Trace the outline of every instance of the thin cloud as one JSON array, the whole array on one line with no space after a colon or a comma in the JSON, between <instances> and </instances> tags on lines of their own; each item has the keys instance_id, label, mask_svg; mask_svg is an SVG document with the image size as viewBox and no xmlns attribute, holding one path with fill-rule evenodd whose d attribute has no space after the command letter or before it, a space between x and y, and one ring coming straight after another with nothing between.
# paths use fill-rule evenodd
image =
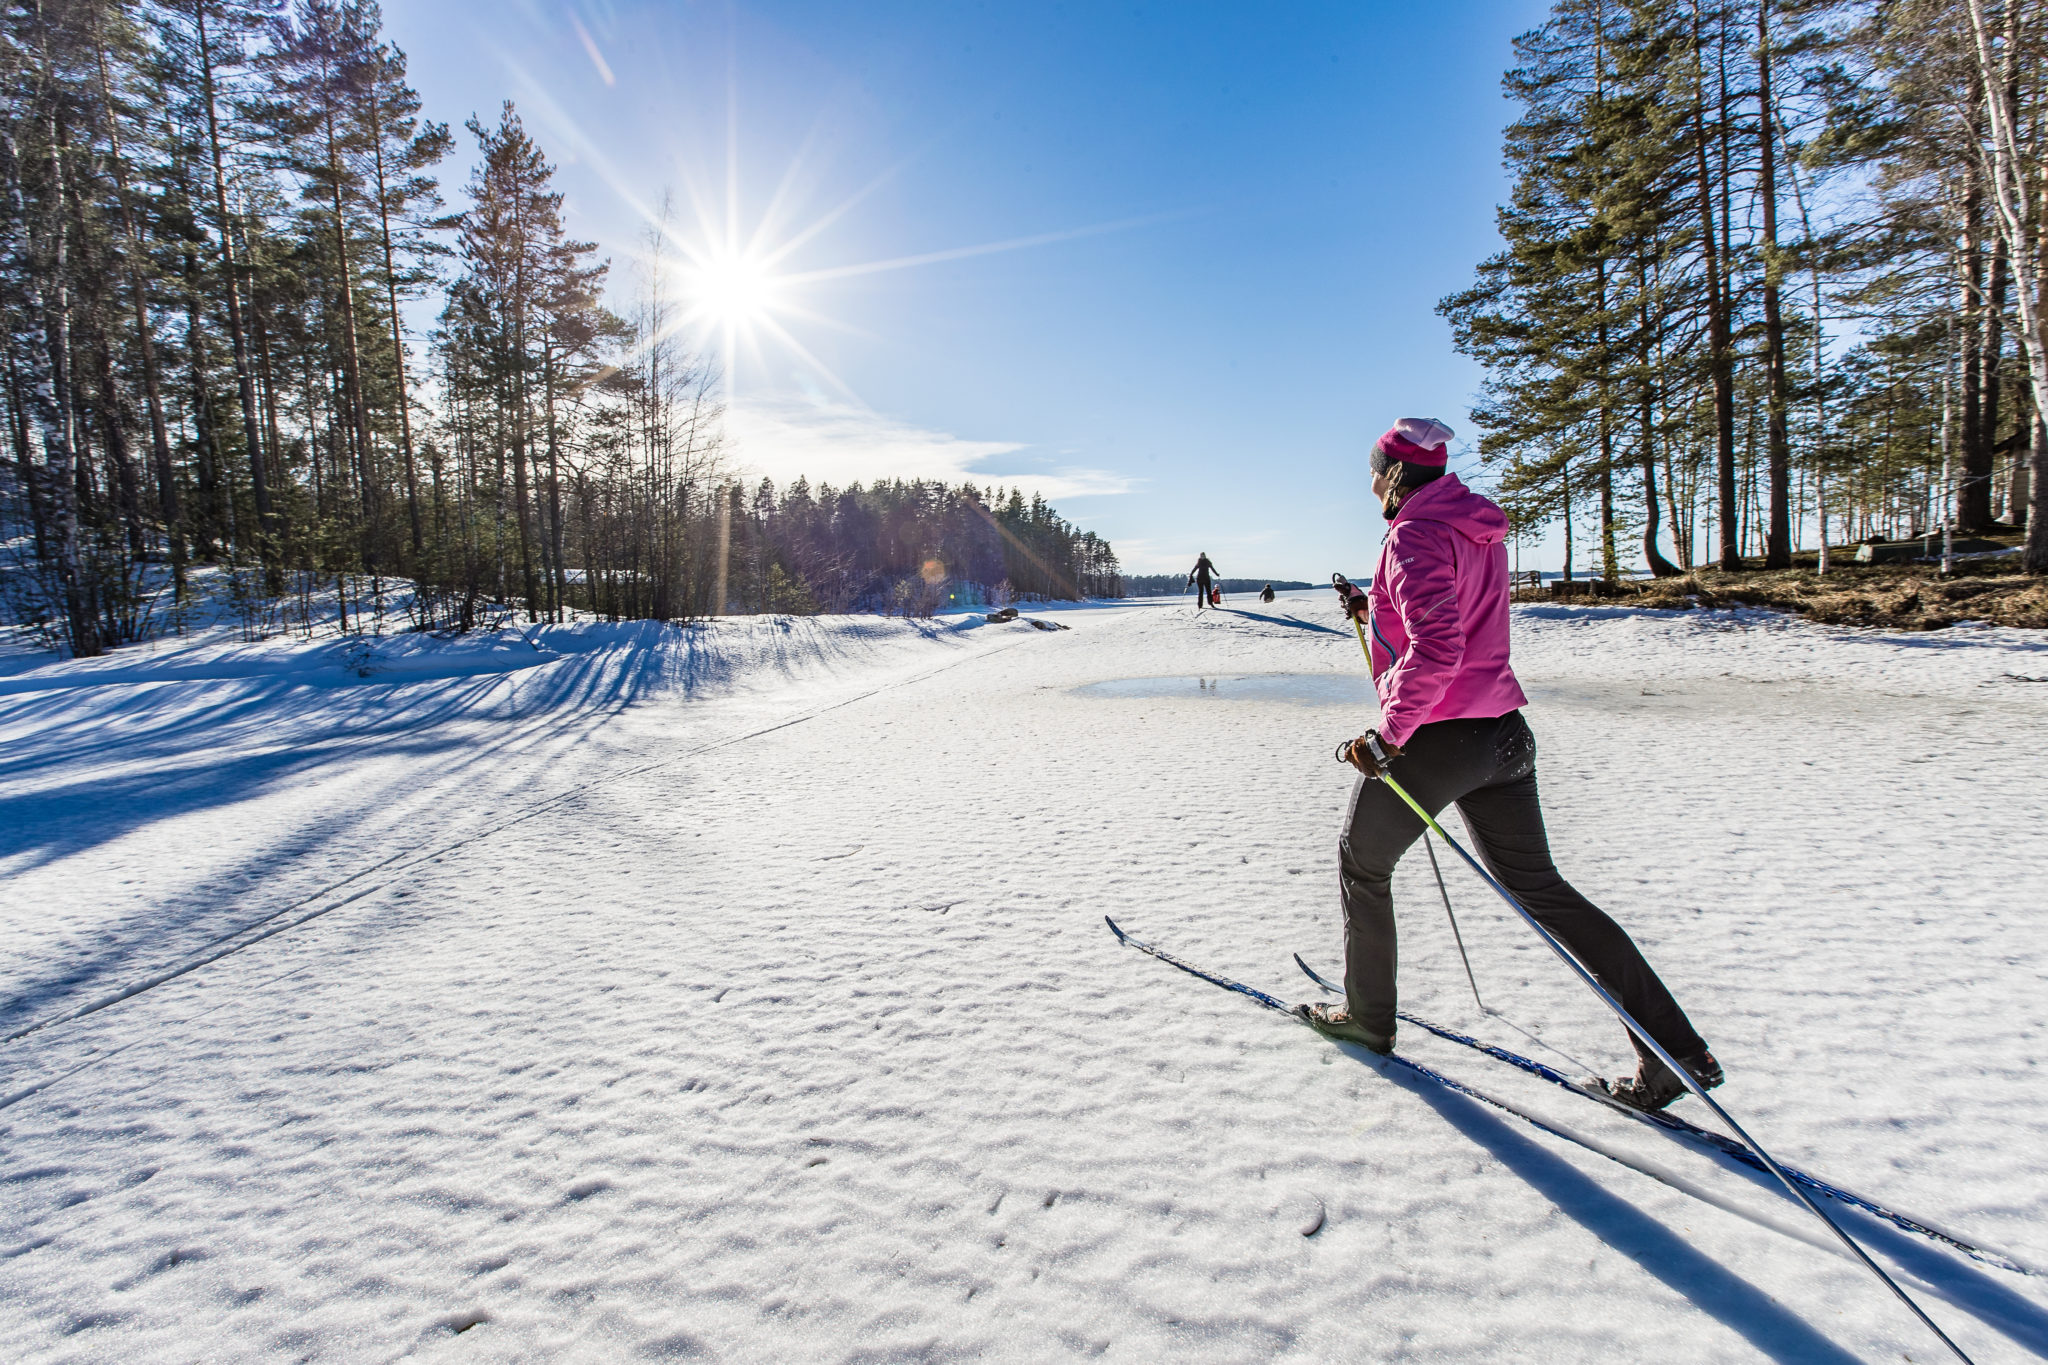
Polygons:
<instances>
[{"instance_id":1,"label":"thin cloud","mask_svg":"<svg viewBox=\"0 0 2048 1365\"><path fill-rule=\"evenodd\" d=\"M1265 563L1266 552L1281 536L1271 531L1225 536L1195 536L1177 545L1164 545L1150 538L1117 539L1113 545L1125 574L1186 573L1199 553L1208 553L1217 561L1222 572L1229 577L1270 577L1270 565Z\"/></svg>"},{"instance_id":2,"label":"thin cloud","mask_svg":"<svg viewBox=\"0 0 2048 1365\"><path fill-rule=\"evenodd\" d=\"M614 73L604 58L596 42L580 20L573 13L569 18L586 52L606 87L613 87L616 83Z\"/></svg>"},{"instance_id":3,"label":"thin cloud","mask_svg":"<svg viewBox=\"0 0 2048 1365\"><path fill-rule=\"evenodd\" d=\"M922 428L846 402L744 399L728 412L727 427L736 444L736 456L752 476L765 476L784 484L800 475L837 486L888 478L919 479L1022 487L1052 499L1131 492L1133 481L1109 471L1075 467L1032 471L1024 443L973 439Z\"/></svg>"}]
</instances>

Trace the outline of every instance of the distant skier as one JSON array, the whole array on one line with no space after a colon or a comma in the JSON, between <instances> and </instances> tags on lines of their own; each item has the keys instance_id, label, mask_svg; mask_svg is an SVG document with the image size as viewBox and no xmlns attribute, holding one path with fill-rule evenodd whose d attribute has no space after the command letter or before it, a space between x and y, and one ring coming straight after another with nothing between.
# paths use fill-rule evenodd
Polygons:
<instances>
[{"instance_id":1,"label":"distant skier","mask_svg":"<svg viewBox=\"0 0 2048 1365\"><path fill-rule=\"evenodd\" d=\"M1276 594L1271 584L1267 584L1263 588L1260 594L1260 600L1263 604L1270 605L1275 601Z\"/></svg>"},{"instance_id":2,"label":"distant skier","mask_svg":"<svg viewBox=\"0 0 2048 1365\"><path fill-rule=\"evenodd\" d=\"M1519 709L1527 701L1510 667L1505 513L1445 470L1450 428L1433 419L1404 418L1378 440L1371 455L1372 490L1390 524L1369 592L1339 582L1346 613L1369 620L1370 665L1382 706L1382 726L1345 746L1360 773L1339 850L1346 953L1345 1004L1302 1006L1308 1021L1326 1034L1390 1052L1396 1029L1396 938L1390 880L1399 857L1426 830L1421 820L1377 779L1382 769L1369 750L1376 739L1395 778L1433 815L1455 802L1483 861L1529 912L1569 948L1631 1015L1707 1089L1722 1083L1723 1070L1626 931L1562 879L1551 858L1538 798L1533 736ZM1639 1073L1610 1087L1617 1098L1645 1110L1661 1109L1686 1091L1680 1079L1639 1044Z\"/></svg>"},{"instance_id":3,"label":"distant skier","mask_svg":"<svg viewBox=\"0 0 2048 1365\"><path fill-rule=\"evenodd\" d=\"M1206 604L1216 605L1211 596L1211 580L1220 577L1205 552L1199 555L1197 563L1189 574L1189 581L1195 585L1198 611Z\"/></svg>"}]
</instances>

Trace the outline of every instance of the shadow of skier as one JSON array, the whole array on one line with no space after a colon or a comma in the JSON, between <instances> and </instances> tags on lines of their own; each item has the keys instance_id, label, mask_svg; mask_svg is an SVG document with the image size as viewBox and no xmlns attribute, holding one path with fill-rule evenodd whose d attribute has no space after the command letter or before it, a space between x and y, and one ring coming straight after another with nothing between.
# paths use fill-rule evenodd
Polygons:
<instances>
[{"instance_id":1,"label":"shadow of skier","mask_svg":"<svg viewBox=\"0 0 2048 1365\"><path fill-rule=\"evenodd\" d=\"M1241 607L1224 606L1214 610L1240 616L1247 619L1289 628L1336 635L1346 635L1343 631L1330 627L1311 623L1294 616L1274 616L1248 610Z\"/></svg>"},{"instance_id":2,"label":"shadow of skier","mask_svg":"<svg viewBox=\"0 0 2048 1365\"><path fill-rule=\"evenodd\" d=\"M1663 1224L1605 1188L1492 1113L1479 1102L1396 1065L1347 1046L1342 1049L1425 1102L1456 1129L1601 1240L1747 1340L1756 1350L1780 1362L1837 1362L1848 1365L1859 1358L1834 1343L1763 1290L1693 1248Z\"/></svg>"}]
</instances>

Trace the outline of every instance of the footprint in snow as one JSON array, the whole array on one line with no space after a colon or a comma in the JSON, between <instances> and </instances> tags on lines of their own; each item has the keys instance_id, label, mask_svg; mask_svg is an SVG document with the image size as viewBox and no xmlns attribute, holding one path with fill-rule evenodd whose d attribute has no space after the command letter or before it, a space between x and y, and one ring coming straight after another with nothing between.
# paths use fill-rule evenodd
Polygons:
<instances>
[{"instance_id":1,"label":"footprint in snow","mask_svg":"<svg viewBox=\"0 0 2048 1365\"><path fill-rule=\"evenodd\" d=\"M488 1313L479 1309L472 1309L449 1314L435 1321L429 1330L444 1331L452 1335L459 1335L491 1320Z\"/></svg>"}]
</instances>

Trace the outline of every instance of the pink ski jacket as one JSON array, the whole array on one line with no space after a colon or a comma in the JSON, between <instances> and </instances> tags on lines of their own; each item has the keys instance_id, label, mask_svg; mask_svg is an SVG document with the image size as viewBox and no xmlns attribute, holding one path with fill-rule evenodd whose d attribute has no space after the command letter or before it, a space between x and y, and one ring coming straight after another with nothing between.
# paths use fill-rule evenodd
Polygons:
<instances>
[{"instance_id":1,"label":"pink ski jacket","mask_svg":"<svg viewBox=\"0 0 2048 1365\"><path fill-rule=\"evenodd\" d=\"M1527 703L1509 664L1507 518L1500 508L1447 474L1410 493L1395 511L1370 588L1370 665L1382 706L1381 737L1392 744L1403 745L1420 725L1439 720L1501 716Z\"/></svg>"}]
</instances>

